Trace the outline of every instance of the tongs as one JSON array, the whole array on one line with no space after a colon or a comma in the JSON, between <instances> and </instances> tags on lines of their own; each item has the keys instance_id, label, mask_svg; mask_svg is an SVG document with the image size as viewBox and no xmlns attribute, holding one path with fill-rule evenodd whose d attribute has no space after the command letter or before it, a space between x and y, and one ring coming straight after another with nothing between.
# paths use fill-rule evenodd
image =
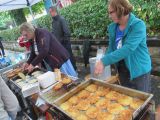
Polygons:
<instances>
[{"instance_id":1,"label":"tongs","mask_svg":"<svg viewBox=\"0 0 160 120\"><path fill-rule=\"evenodd\" d=\"M19 72L18 75L21 79L27 82L26 77L24 74L25 73Z\"/></svg>"},{"instance_id":2,"label":"tongs","mask_svg":"<svg viewBox=\"0 0 160 120\"><path fill-rule=\"evenodd\" d=\"M80 84L83 80L78 78L78 79L74 81L72 79L72 82L66 85L64 85L64 89L69 90L76 86Z\"/></svg>"},{"instance_id":3,"label":"tongs","mask_svg":"<svg viewBox=\"0 0 160 120\"><path fill-rule=\"evenodd\" d=\"M28 72L28 70L24 70L23 73L26 74L27 77L27 75L32 77L32 72Z\"/></svg>"},{"instance_id":4,"label":"tongs","mask_svg":"<svg viewBox=\"0 0 160 120\"><path fill-rule=\"evenodd\" d=\"M23 72L19 72L18 75L21 79L27 82L29 81L26 79L26 77L28 74L31 78L31 73L27 71L29 70L24 70ZM26 74L26 75L25 76L25 74Z\"/></svg>"}]
</instances>

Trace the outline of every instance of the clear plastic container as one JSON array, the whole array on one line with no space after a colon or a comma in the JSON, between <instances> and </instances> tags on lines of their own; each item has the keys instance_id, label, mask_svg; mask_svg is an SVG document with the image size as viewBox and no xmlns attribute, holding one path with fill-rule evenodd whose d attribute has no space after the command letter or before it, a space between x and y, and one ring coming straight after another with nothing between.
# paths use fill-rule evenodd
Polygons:
<instances>
[{"instance_id":1,"label":"clear plastic container","mask_svg":"<svg viewBox=\"0 0 160 120\"><path fill-rule=\"evenodd\" d=\"M93 78L101 80L105 80L109 77L111 76L111 71L110 66L106 66L104 69L104 72L102 74L98 75L95 76L94 73L95 66L97 59L98 58L94 57L89 59L90 67L90 72L91 78Z\"/></svg>"},{"instance_id":2,"label":"clear plastic container","mask_svg":"<svg viewBox=\"0 0 160 120\"><path fill-rule=\"evenodd\" d=\"M98 48L100 49L97 50L97 54L96 57L97 61L101 59L104 55L103 49Z\"/></svg>"}]
</instances>

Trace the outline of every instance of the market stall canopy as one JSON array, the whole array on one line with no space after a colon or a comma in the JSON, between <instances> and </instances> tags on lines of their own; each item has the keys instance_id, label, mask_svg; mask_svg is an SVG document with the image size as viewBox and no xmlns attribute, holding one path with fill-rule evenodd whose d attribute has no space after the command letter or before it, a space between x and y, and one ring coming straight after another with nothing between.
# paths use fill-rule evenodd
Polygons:
<instances>
[{"instance_id":1,"label":"market stall canopy","mask_svg":"<svg viewBox=\"0 0 160 120\"><path fill-rule=\"evenodd\" d=\"M42 0L0 0L0 12L5 11L17 9L28 7L29 7L41 1Z\"/></svg>"},{"instance_id":2,"label":"market stall canopy","mask_svg":"<svg viewBox=\"0 0 160 120\"><path fill-rule=\"evenodd\" d=\"M34 16L32 12L31 6L41 1L42 0L0 0L0 12L11 10L17 9L24 8L28 7L32 16L33 22L35 26L36 24L34 20Z\"/></svg>"}]
</instances>

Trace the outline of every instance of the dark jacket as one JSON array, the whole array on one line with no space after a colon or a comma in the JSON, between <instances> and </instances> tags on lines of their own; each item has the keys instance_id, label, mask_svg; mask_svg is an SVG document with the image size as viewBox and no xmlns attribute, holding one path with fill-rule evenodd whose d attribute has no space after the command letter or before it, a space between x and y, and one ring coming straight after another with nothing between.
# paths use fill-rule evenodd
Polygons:
<instances>
[{"instance_id":1,"label":"dark jacket","mask_svg":"<svg viewBox=\"0 0 160 120\"><path fill-rule=\"evenodd\" d=\"M38 64L39 63L43 62L44 59L52 69L56 68L60 68L62 64L68 60L69 58L69 54L66 50L56 39L54 35L53 35L48 31L44 29L36 28L35 33L35 39L37 46L37 47L39 54L37 55L35 54L34 47L34 43L32 40L31 45L31 54L27 62L28 63L33 65L34 66Z\"/></svg>"},{"instance_id":2,"label":"dark jacket","mask_svg":"<svg viewBox=\"0 0 160 120\"><path fill-rule=\"evenodd\" d=\"M68 27L68 25L65 19L63 19L65 18L59 15L58 15L54 17L53 16L52 27L52 32L61 44L68 50L68 46L69 48L71 46L70 39L70 31Z\"/></svg>"},{"instance_id":3,"label":"dark jacket","mask_svg":"<svg viewBox=\"0 0 160 120\"><path fill-rule=\"evenodd\" d=\"M0 40L0 46L2 49L3 45L1 41L1 37Z\"/></svg>"},{"instance_id":4,"label":"dark jacket","mask_svg":"<svg viewBox=\"0 0 160 120\"><path fill-rule=\"evenodd\" d=\"M55 34L55 36L58 40L69 53L71 62L75 70L76 70L76 63L72 52L70 38L70 31L67 23L65 19L63 19L65 18L59 15L55 15L57 16L53 17L52 26L52 32L54 36Z\"/></svg>"}]
</instances>

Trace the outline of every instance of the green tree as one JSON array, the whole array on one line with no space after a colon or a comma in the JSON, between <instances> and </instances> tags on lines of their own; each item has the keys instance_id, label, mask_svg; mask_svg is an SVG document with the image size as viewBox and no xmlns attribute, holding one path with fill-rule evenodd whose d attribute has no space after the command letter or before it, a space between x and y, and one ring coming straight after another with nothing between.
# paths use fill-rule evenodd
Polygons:
<instances>
[{"instance_id":1,"label":"green tree","mask_svg":"<svg viewBox=\"0 0 160 120\"><path fill-rule=\"evenodd\" d=\"M153 35L157 32L160 31L159 27L160 29L160 1L158 0L131 0L132 4L133 2L134 7L134 11L137 16L142 19L146 22L147 28L149 35Z\"/></svg>"},{"instance_id":2,"label":"green tree","mask_svg":"<svg viewBox=\"0 0 160 120\"><path fill-rule=\"evenodd\" d=\"M11 18L15 20L17 26L21 24L22 24L22 23L27 21L23 12L23 9L15 9L17 10L12 10L9 12L11 17Z\"/></svg>"},{"instance_id":3,"label":"green tree","mask_svg":"<svg viewBox=\"0 0 160 120\"><path fill-rule=\"evenodd\" d=\"M42 1L32 6L33 15L34 14L38 14L42 13L45 8L44 7L44 2ZM29 8L24 8L23 11L26 16L28 16L30 13Z\"/></svg>"},{"instance_id":4,"label":"green tree","mask_svg":"<svg viewBox=\"0 0 160 120\"><path fill-rule=\"evenodd\" d=\"M8 12L1 12L0 15L0 29L3 30L1 29L6 29L7 27L6 23L9 21L11 21L11 18Z\"/></svg>"}]
</instances>

